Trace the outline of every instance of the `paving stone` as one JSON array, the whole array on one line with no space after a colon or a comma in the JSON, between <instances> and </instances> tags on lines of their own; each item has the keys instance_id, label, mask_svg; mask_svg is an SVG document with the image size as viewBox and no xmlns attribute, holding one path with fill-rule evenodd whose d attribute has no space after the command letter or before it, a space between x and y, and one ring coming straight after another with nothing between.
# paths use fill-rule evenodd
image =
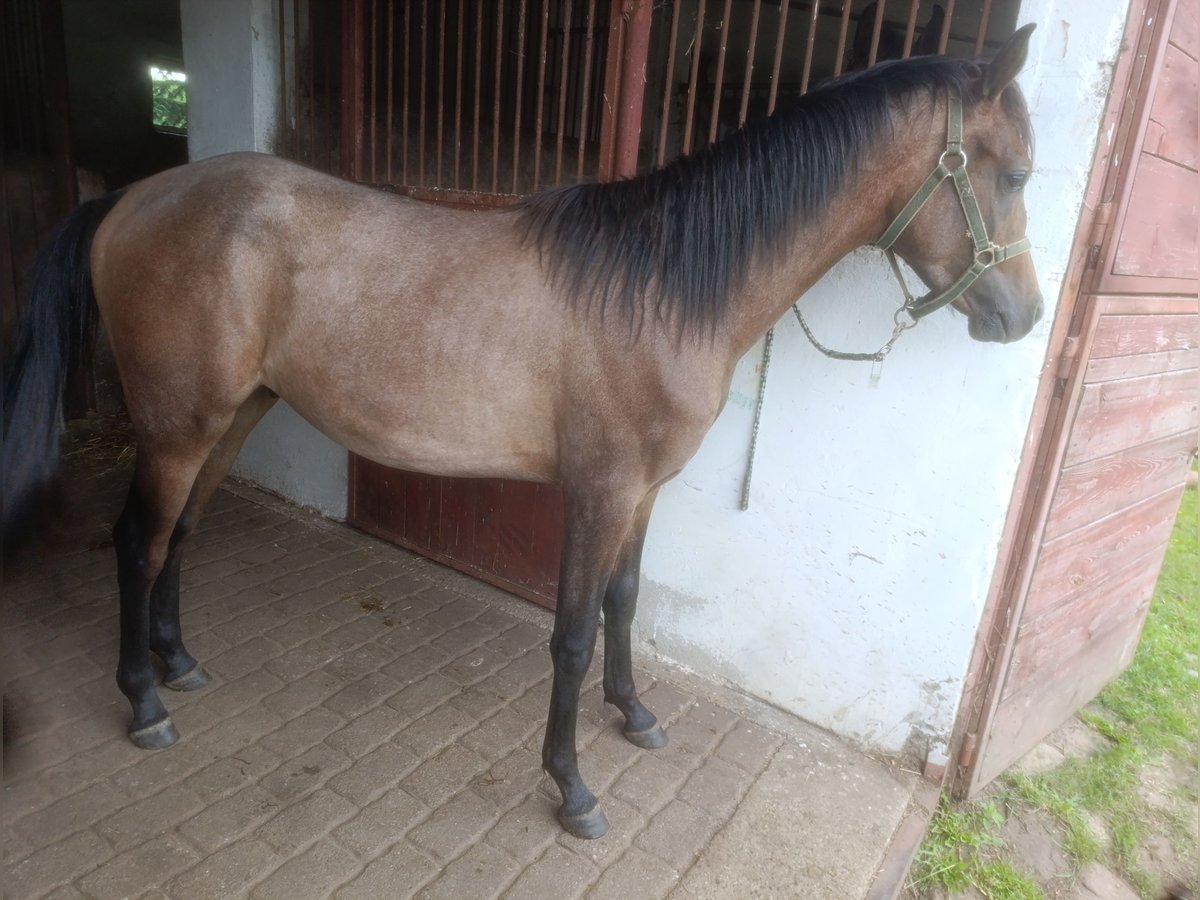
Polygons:
<instances>
[{"instance_id":1,"label":"paving stone","mask_svg":"<svg viewBox=\"0 0 1200 900\"><path fill-rule=\"evenodd\" d=\"M186 777L183 783L189 790L193 791L207 804L223 798L252 783L262 776L274 770L279 764L279 757L252 743L238 751L237 755L218 758L205 767ZM169 753L174 754L177 748L172 748Z\"/></svg>"},{"instance_id":2,"label":"paving stone","mask_svg":"<svg viewBox=\"0 0 1200 900\"><path fill-rule=\"evenodd\" d=\"M356 815L357 806L329 789L320 789L305 798L291 803L285 807L272 819L256 829L256 836L286 855L329 833L338 824Z\"/></svg>"},{"instance_id":3,"label":"paving stone","mask_svg":"<svg viewBox=\"0 0 1200 900\"><path fill-rule=\"evenodd\" d=\"M387 705L409 717L415 719L433 710L461 691L459 684L437 671L417 682L408 685L387 701Z\"/></svg>"},{"instance_id":4,"label":"paving stone","mask_svg":"<svg viewBox=\"0 0 1200 900\"><path fill-rule=\"evenodd\" d=\"M282 802L291 802L308 794L350 765L350 760L343 754L323 742L293 758L284 761L273 771L258 782L262 787Z\"/></svg>"},{"instance_id":5,"label":"paving stone","mask_svg":"<svg viewBox=\"0 0 1200 900\"><path fill-rule=\"evenodd\" d=\"M506 854L485 843L477 843L461 856L443 868L441 874L436 880L422 888L416 896L419 900L462 900L468 898L483 900L499 895L508 882L512 881L520 871L520 865Z\"/></svg>"},{"instance_id":6,"label":"paving stone","mask_svg":"<svg viewBox=\"0 0 1200 900\"><path fill-rule=\"evenodd\" d=\"M86 893L101 900L136 895L165 883L173 875L191 866L199 857L197 852L173 834L166 834L147 842L112 859L81 879L78 886Z\"/></svg>"},{"instance_id":7,"label":"paving stone","mask_svg":"<svg viewBox=\"0 0 1200 900\"><path fill-rule=\"evenodd\" d=\"M476 725L476 719L451 704L444 704L407 725L396 733L394 739L395 743L405 746L418 756L425 758L432 756Z\"/></svg>"},{"instance_id":8,"label":"paving stone","mask_svg":"<svg viewBox=\"0 0 1200 900\"><path fill-rule=\"evenodd\" d=\"M419 758L406 749L388 741L354 762L347 770L330 779L329 786L359 805L364 805L398 784L400 780L420 762Z\"/></svg>"},{"instance_id":9,"label":"paving stone","mask_svg":"<svg viewBox=\"0 0 1200 900\"><path fill-rule=\"evenodd\" d=\"M635 762L619 776L610 789L609 793L630 803L645 814L650 815L666 804L685 780L687 774L650 753L643 753Z\"/></svg>"},{"instance_id":10,"label":"paving stone","mask_svg":"<svg viewBox=\"0 0 1200 900\"><path fill-rule=\"evenodd\" d=\"M555 844L550 847L543 856L525 870L513 885L505 892L506 900L545 900L550 897L560 900L570 900L581 896L598 875L596 868L592 863L570 852Z\"/></svg>"},{"instance_id":11,"label":"paving stone","mask_svg":"<svg viewBox=\"0 0 1200 900\"><path fill-rule=\"evenodd\" d=\"M336 886L350 878L358 869L360 864L350 852L331 839L326 838L307 850L302 854L287 861L253 889L250 895L258 900L319 900L328 896Z\"/></svg>"},{"instance_id":12,"label":"paving stone","mask_svg":"<svg viewBox=\"0 0 1200 900\"><path fill-rule=\"evenodd\" d=\"M439 805L428 818L411 829L407 834L407 839L417 847L432 857L444 862L454 858L488 829L498 817L495 808L470 790L464 790Z\"/></svg>"},{"instance_id":13,"label":"paving stone","mask_svg":"<svg viewBox=\"0 0 1200 900\"><path fill-rule=\"evenodd\" d=\"M279 729L261 739L260 743L269 750L283 756L291 756L321 741L344 726L345 720L336 714L322 707L318 707L302 715L289 721Z\"/></svg>"},{"instance_id":14,"label":"paving stone","mask_svg":"<svg viewBox=\"0 0 1200 900\"><path fill-rule=\"evenodd\" d=\"M635 847L630 847L618 861L606 868L595 887L588 893L588 900L659 900L666 896L679 877L678 873L657 858Z\"/></svg>"},{"instance_id":15,"label":"paving stone","mask_svg":"<svg viewBox=\"0 0 1200 900\"><path fill-rule=\"evenodd\" d=\"M243 748L256 743L267 749L272 749L265 742L266 737L285 725L282 717L260 705L256 705L225 719L195 738L196 744L215 757L236 756ZM174 753L178 747L172 747L166 753ZM285 752L271 751L281 756Z\"/></svg>"},{"instance_id":16,"label":"paving stone","mask_svg":"<svg viewBox=\"0 0 1200 900\"><path fill-rule=\"evenodd\" d=\"M360 810L355 817L334 829L333 835L342 844L363 859L370 859L402 837L429 814L429 808L415 798L400 789L392 789Z\"/></svg>"},{"instance_id":17,"label":"paving stone","mask_svg":"<svg viewBox=\"0 0 1200 900\"><path fill-rule=\"evenodd\" d=\"M469 685L489 676L489 675L509 662L507 657L485 646L479 646L460 655L441 669L441 673L463 685Z\"/></svg>"},{"instance_id":18,"label":"paving stone","mask_svg":"<svg viewBox=\"0 0 1200 900\"><path fill-rule=\"evenodd\" d=\"M673 800L652 818L649 824L635 839L635 844L642 849L655 855L677 871L686 871L719 826L718 821L702 810L681 801Z\"/></svg>"},{"instance_id":19,"label":"paving stone","mask_svg":"<svg viewBox=\"0 0 1200 900\"><path fill-rule=\"evenodd\" d=\"M601 868L610 865L627 850L634 838L646 825L646 817L631 805L611 796L599 796L599 803L610 825L609 831L603 838L596 840L579 839L561 830L556 837L557 842L566 849L592 862ZM557 795L557 788L551 784L552 789Z\"/></svg>"},{"instance_id":20,"label":"paving stone","mask_svg":"<svg viewBox=\"0 0 1200 900\"><path fill-rule=\"evenodd\" d=\"M503 810L511 806L516 800L532 791L543 778L540 755L522 747L492 765L473 779L471 785L474 791L498 809Z\"/></svg>"},{"instance_id":21,"label":"paving stone","mask_svg":"<svg viewBox=\"0 0 1200 900\"><path fill-rule=\"evenodd\" d=\"M679 798L703 810L718 820L728 819L751 783L750 776L737 766L718 758L711 758L704 761L698 769L690 775L678 794Z\"/></svg>"},{"instance_id":22,"label":"paving stone","mask_svg":"<svg viewBox=\"0 0 1200 900\"><path fill-rule=\"evenodd\" d=\"M264 842L245 838L201 859L196 865L176 877L165 886L168 897L179 898L223 898L244 895L249 885L277 867L281 860L277 852Z\"/></svg>"},{"instance_id":23,"label":"paving stone","mask_svg":"<svg viewBox=\"0 0 1200 900\"><path fill-rule=\"evenodd\" d=\"M119 808L127 802L124 796L107 782L99 782L75 794L58 801L17 821L14 828L34 847L40 848L93 824L105 815L109 810Z\"/></svg>"},{"instance_id":24,"label":"paving stone","mask_svg":"<svg viewBox=\"0 0 1200 900\"><path fill-rule=\"evenodd\" d=\"M404 685L415 684L436 672L450 658L444 651L428 645L413 646L406 644L396 647L394 659L383 667L380 671ZM382 638L376 642L385 646L389 646L386 640Z\"/></svg>"},{"instance_id":25,"label":"paving stone","mask_svg":"<svg viewBox=\"0 0 1200 900\"><path fill-rule=\"evenodd\" d=\"M399 691L402 686L396 680L380 672L373 671L323 701L323 706L348 719L355 717L378 705Z\"/></svg>"},{"instance_id":26,"label":"paving stone","mask_svg":"<svg viewBox=\"0 0 1200 900\"><path fill-rule=\"evenodd\" d=\"M204 807L204 801L194 792L181 785L174 785L154 795L131 805L100 821L94 828L119 852L130 849L154 837L169 831L177 824L189 818Z\"/></svg>"},{"instance_id":27,"label":"paving stone","mask_svg":"<svg viewBox=\"0 0 1200 900\"><path fill-rule=\"evenodd\" d=\"M406 843L400 842L369 864L357 878L339 890L337 894L338 900L375 900L386 897L409 897L424 883L438 874L438 867ZM465 900L471 894L464 894L459 900Z\"/></svg>"},{"instance_id":28,"label":"paving stone","mask_svg":"<svg viewBox=\"0 0 1200 900\"><path fill-rule=\"evenodd\" d=\"M113 849L93 830L84 830L52 843L13 865L6 874L5 889L9 896L18 898L40 896L56 886L70 880L102 863L113 856Z\"/></svg>"},{"instance_id":29,"label":"paving stone","mask_svg":"<svg viewBox=\"0 0 1200 900\"><path fill-rule=\"evenodd\" d=\"M343 680L323 669L317 670L290 681L277 691L262 698L261 705L270 709L285 719L295 718L320 704L328 697L345 687Z\"/></svg>"},{"instance_id":30,"label":"paving stone","mask_svg":"<svg viewBox=\"0 0 1200 900\"><path fill-rule=\"evenodd\" d=\"M408 720L403 714L388 706L380 706L352 719L346 726L329 735L327 742L353 759L360 757L391 738L403 727Z\"/></svg>"},{"instance_id":31,"label":"paving stone","mask_svg":"<svg viewBox=\"0 0 1200 900\"><path fill-rule=\"evenodd\" d=\"M513 657L521 656L530 651L546 653L550 634L549 629L521 622L486 642L486 646L504 656Z\"/></svg>"},{"instance_id":32,"label":"paving stone","mask_svg":"<svg viewBox=\"0 0 1200 900\"><path fill-rule=\"evenodd\" d=\"M485 836L486 842L505 851L523 864L528 864L538 857L544 848L552 842L563 832L555 816L556 804L537 794L528 797L501 817Z\"/></svg>"},{"instance_id":33,"label":"paving stone","mask_svg":"<svg viewBox=\"0 0 1200 900\"><path fill-rule=\"evenodd\" d=\"M757 775L764 769L782 742L782 737L760 726L748 722L740 721L726 736L718 746L716 754L726 760L734 763L749 773Z\"/></svg>"},{"instance_id":34,"label":"paving stone","mask_svg":"<svg viewBox=\"0 0 1200 900\"><path fill-rule=\"evenodd\" d=\"M432 807L436 806L468 784L481 772L488 768L487 761L479 755L456 744L452 744L436 756L422 763L411 773L402 780L401 787L406 791Z\"/></svg>"},{"instance_id":35,"label":"paving stone","mask_svg":"<svg viewBox=\"0 0 1200 900\"><path fill-rule=\"evenodd\" d=\"M1068 896L1068 900L1137 900L1139 894L1121 878L1098 862L1091 862L1079 874L1078 880Z\"/></svg>"},{"instance_id":36,"label":"paving stone","mask_svg":"<svg viewBox=\"0 0 1200 900\"><path fill-rule=\"evenodd\" d=\"M181 833L204 851L211 852L224 846L273 816L281 806L279 801L258 785L253 784L231 796L212 804L178 828Z\"/></svg>"}]
</instances>

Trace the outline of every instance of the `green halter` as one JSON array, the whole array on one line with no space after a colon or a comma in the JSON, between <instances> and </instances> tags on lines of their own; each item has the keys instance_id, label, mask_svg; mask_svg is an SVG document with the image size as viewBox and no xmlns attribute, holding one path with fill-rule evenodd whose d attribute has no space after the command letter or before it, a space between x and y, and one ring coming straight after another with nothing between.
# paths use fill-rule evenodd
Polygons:
<instances>
[{"instance_id":1,"label":"green halter","mask_svg":"<svg viewBox=\"0 0 1200 900\"><path fill-rule=\"evenodd\" d=\"M1030 250L1031 244L1027 237L1006 245L998 245L990 240L978 203L967 173L967 155L962 146L962 103L957 94L951 92L948 98L947 147L939 158L937 166L874 245L885 252L905 294L906 300L904 308L915 321L957 300L989 268ZM913 220L941 183L948 177L953 179L974 245L974 261L959 279L940 293L932 291L916 299L909 292L891 247ZM947 163L959 160L953 168Z\"/></svg>"}]
</instances>

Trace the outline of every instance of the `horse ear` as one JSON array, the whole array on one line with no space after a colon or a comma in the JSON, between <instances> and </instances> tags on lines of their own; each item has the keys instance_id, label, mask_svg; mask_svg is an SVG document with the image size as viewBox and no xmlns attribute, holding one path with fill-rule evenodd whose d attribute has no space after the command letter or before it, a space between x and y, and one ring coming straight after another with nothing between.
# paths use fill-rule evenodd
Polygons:
<instances>
[{"instance_id":1,"label":"horse ear","mask_svg":"<svg viewBox=\"0 0 1200 900\"><path fill-rule=\"evenodd\" d=\"M995 99L1015 78L1026 62L1030 35L1036 27L1036 23L1029 23L1017 30L999 50L985 69L983 88L984 98Z\"/></svg>"}]
</instances>

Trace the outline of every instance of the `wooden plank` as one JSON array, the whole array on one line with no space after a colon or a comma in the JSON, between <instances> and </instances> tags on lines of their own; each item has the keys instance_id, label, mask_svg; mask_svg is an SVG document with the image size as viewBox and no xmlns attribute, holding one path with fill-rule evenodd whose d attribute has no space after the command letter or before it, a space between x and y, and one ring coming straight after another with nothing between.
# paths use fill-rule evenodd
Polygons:
<instances>
[{"instance_id":1,"label":"wooden plank","mask_svg":"<svg viewBox=\"0 0 1200 900\"><path fill-rule=\"evenodd\" d=\"M1132 662L1145 616L1138 615L1122 622L1119 627L1090 641L1074 655L1057 659L1039 672L1038 676L998 705L977 764L979 784L990 781L1035 746L1040 740L1091 700Z\"/></svg>"},{"instance_id":2,"label":"wooden plank","mask_svg":"<svg viewBox=\"0 0 1200 900\"><path fill-rule=\"evenodd\" d=\"M1137 169L1114 259L1112 271L1115 275L1196 280L1199 273L1200 236L1197 226L1200 216L1200 179L1195 171L1143 152L1137 162Z\"/></svg>"},{"instance_id":3,"label":"wooden plank","mask_svg":"<svg viewBox=\"0 0 1200 900\"><path fill-rule=\"evenodd\" d=\"M1175 15L1170 34L1170 42L1196 60L1200 57L1200 12L1196 3L1185 1L1177 4Z\"/></svg>"},{"instance_id":4,"label":"wooden plank","mask_svg":"<svg viewBox=\"0 0 1200 900\"><path fill-rule=\"evenodd\" d=\"M1064 603L1106 577L1123 560L1138 558L1165 544L1170 536L1182 491L1182 483L1150 498L1043 544L1021 618L1035 618Z\"/></svg>"},{"instance_id":5,"label":"wooden plank","mask_svg":"<svg viewBox=\"0 0 1200 900\"><path fill-rule=\"evenodd\" d=\"M1143 151L1194 171L1197 167L1197 147L1200 142L1198 123L1200 119L1200 105L1197 101L1199 67L1196 60L1173 45L1168 45L1165 51L1162 71L1155 91L1150 118L1143 147Z\"/></svg>"},{"instance_id":6,"label":"wooden plank","mask_svg":"<svg viewBox=\"0 0 1200 900\"><path fill-rule=\"evenodd\" d=\"M1189 430L1154 442L1125 450L1066 469L1060 476L1044 535L1046 541L1053 540L1069 532L1183 483L1190 459L1196 447L1197 432Z\"/></svg>"},{"instance_id":7,"label":"wooden plank","mask_svg":"<svg viewBox=\"0 0 1200 900\"><path fill-rule=\"evenodd\" d=\"M1090 354L1093 359L1196 348L1200 346L1200 317L1193 313L1170 315L1103 315L1098 323Z\"/></svg>"},{"instance_id":8,"label":"wooden plank","mask_svg":"<svg viewBox=\"0 0 1200 900\"><path fill-rule=\"evenodd\" d=\"M1011 660L1002 699L1006 699L1039 677L1043 671L1054 668L1056 661L1082 652L1091 642L1120 627L1132 616L1142 617L1151 599L1166 547L1165 543L1122 570L1102 579L1068 603L1062 604L1036 619L1023 618Z\"/></svg>"},{"instance_id":9,"label":"wooden plank","mask_svg":"<svg viewBox=\"0 0 1200 900\"><path fill-rule=\"evenodd\" d=\"M1085 382L1092 383L1131 378L1147 375L1178 371L1193 370L1200 367L1200 347L1195 348L1089 360L1085 374Z\"/></svg>"},{"instance_id":10,"label":"wooden plank","mask_svg":"<svg viewBox=\"0 0 1200 900\"><path fill-rule=\"evenodd\" d=\"M1196 372L1191 370L1085 385L1073 425L1071 440L1063 462L1064 466L1070 466L1197 427L1198 398L1200 394Z\"/></svg>"},{"instance_id":11,"label":"wooden plank","mask_svg":"<svg viewBox=\"0 0 1200 900\"><path fill-rule=\"evenodd\" d=\"M1116 293L1097 296L1096 299L1102 308L1101 315L1171 315L1196 316L1200 311L1200 302L1197 297Z\"/></svg>"}]
</instances>

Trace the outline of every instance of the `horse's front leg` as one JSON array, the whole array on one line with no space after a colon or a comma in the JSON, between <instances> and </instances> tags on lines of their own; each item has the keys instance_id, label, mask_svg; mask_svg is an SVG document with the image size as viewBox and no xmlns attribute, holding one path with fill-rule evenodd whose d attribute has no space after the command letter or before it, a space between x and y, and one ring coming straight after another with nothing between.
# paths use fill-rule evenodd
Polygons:
<instances>
[{"instance_id":1,"label":"horse's front leg","mask_svg":"<svg viewBox=\"0 0 1200 900\"><path fill-rule=\"evenodd\" d=\"M644 749L659 749L667 745L667 736L652 713L641 703L637 695L632 672L631 631L639 588L642 551L650 514L657 493L657 489L648 495L639 506L607 587L603 603L605 631L604 683L604 699L618 708L625 717L624 735L632 743Z\"/></svg>"},{"instance_id":2,"label":"horse's front leg","mask_svg":"<svg viewBox=\"0 0 1200 900\"><path fill-rule=\"evenodd\" d=\"M591 661L596 643L599 614L606 587L631 521L633 503L622 504L609 496L603 499L567 490L566 531L561 566L555 622L550 644L554 672L550 706L543 750L543 766L559 786L563 801L557 816L565 829L577 838L598 838L608 830L606 817L579 774L576 747L576 725L580 688Z\"/></svg>"}]
</instances>

